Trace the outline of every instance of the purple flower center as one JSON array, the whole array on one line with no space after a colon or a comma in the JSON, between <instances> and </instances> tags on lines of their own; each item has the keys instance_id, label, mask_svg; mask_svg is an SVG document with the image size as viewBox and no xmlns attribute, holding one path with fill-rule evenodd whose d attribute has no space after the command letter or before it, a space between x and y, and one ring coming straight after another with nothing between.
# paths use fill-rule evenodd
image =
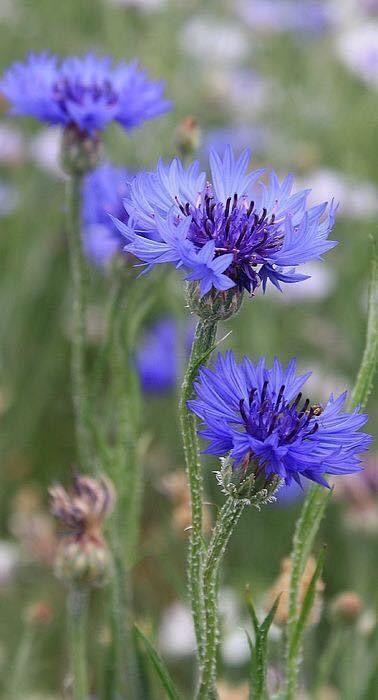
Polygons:
<instances>
[{"instance_id":1,"label":"purple flower center","mask_svg":"<svg viewBox=\"0 0 378 700\"><path fill-rule=\"evenodd\" d=\"M283 245L282 222L276 222L274 213L269 219L266 208L260 213L255 212L255 203L244 197L238 197L237 193L227 199L226 204L215 200L210 185L197 208L188 203L184 205L177 200L178 205L183 215L193 217L189 232L189 238L200 250L210 239L215 241L215 251L217 256L232 253L233 261L227 271L227 275L240 287L252 292L259 286L260 282L257 272L260 265L270 262L271 255L279 250Z\"/></svg>"},{"instance_id":2,"label":"purple flower center","mask_svg":"<svg viewBox=\"0 0 378 700\"><path fill-rule=\"evenodd\" d=\"M242 398L239 404L241 415L248 433L253 437L264 443L273 432L278 436L278 445L280 446L292 443L298 439L304 440L317 432L319 425L315 418L322 413L321 405L310 405L310 399L304 400L301 407L302 395L300 391L293 401L289 402L284 399L285 385L282 385L277 396L268 393L269 381L264 381L260 397L256 387L250 389L248 406Z\"/></svg>"},{"instance_id":3,"label":"purple flower center","mask_svg":"<svg viewBox=\"0 0 378 700\"><path fill-rule=\"evenodd\" d=\"M53 91L54 97L63 110L67 101L76 103L82 106L89 100L95 102L101 101L105 103L110 107L115 105L118 98L109 80L105 79L103 81L84 84L77 79L72 81L65 78L58 81L54 86Z\"/></svg>"}]
</instances>

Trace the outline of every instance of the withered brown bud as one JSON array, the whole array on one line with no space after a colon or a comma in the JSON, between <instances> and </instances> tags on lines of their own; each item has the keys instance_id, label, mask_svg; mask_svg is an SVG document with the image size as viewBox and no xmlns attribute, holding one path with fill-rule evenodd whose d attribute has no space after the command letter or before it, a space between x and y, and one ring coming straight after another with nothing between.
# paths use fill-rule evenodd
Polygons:
<instances>
[{"instance_id":1,"label":"withered brown bud","mask_svg":"<svg viewBox=\"0 0 378 700\"><path fill-rule=\"evenodd\" d=\"M113 486L109 479L103 475L98 479L76 474L74 478L72 491L68 492L60 485L53 486L49 490L51 509L52 513L56 516L62 529L62 537L58 550L55 563L55 570L58 577L66 581L96 586L104 585L112 570L112 558L102 531L104 521L113 509L115 501L115 494Z\"/></svg>"},{"instance_id":2,"label":"withered brown bud","mask_svg":"<svg viewBox=\"0 0 378 700\"><path fill-rule=\"evenodd\" d=\"M331 604L331 612L334 617L340 621L347 623L352 624L358 619L363 609L363 601L357 593L352 591L345 591L336 596Z\"/></svg>"},{"instance_id":3,"label":"withered brown bud","mask_svg":"<svg viewBox=\"0 0 378 700\"><path fill-rule=\"evenodd\" d=\"M192 116L186 116L176 129L176 142L179 153L183 158L192 156L199 148L201 140L201 131L197 119Z\"/></svg>"}]
</instances>

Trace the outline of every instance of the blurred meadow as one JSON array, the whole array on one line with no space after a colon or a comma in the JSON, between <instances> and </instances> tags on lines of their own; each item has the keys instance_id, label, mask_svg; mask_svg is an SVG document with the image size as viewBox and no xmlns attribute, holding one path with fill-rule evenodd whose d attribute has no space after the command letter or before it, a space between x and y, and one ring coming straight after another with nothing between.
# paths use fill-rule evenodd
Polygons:
<instances>
[{"instance_id":1,"label":"blurred meadow","mask_svg":"<svg viewBox=\"0 0 378 700\"><path fill-rule=\"evenodd\" d=\"M291 21L280 19L284 0L266 3L250 0L0 0L0 43L1 71L31 50L67 55L93 51L127 61L137 56L152 78L166 80L166 95L175 103L172 111L128 134L110 125L105 135L106 158L132 172L154 167L158 158L171 159L177 152L177 126L189 115L197 120L202 134L197 156L205 166L209 146L251 147L253 167L271 166L280 174L294 172L297 186L311 187L313 202L335 198L340 204L333 236L340 244L321 262L306 266L310 280L286 287L284 295L271 290L245 302L240 313L222 328L220 337L232 329L222 348L232 346L238 355L299 358L301 369L313 369L312 394L318 402L353 385L363 351L366 331L368 274L372 251L370 237L376 235L378 208L378 76L378 3L365 0L298 2ZM64 220L64 180L58 164L58 132L27 119L10 120L5 101L0 99L0 216L1 220L0 333L0 524L0 694L9 700L8 679L21 647L31 656L18 691L22 700L51 700L65 696L64 588L53 576L52 565L56 543L55 526L47 504L47 487L54 481L66 482L74 467L74 435L69 386L70 293ZM303 697L333 700L374 700L378 679L373 671L378 643L374 615L377 573L377 453L373 444L364 473L338 479L316 546L327 545L318 619L307 631L302 674ZM142 532L138 564L134 572L137 619L155 640L185 698L192 681L193 635L186 600L185 561L188 507L180 476L184 468L177 418L177 381L161 389L146 382L142 410L144 483ZM247 698L248 653L245 587L248 583L261 610L280 572L281 560L290 553L293 530L303 497L299 487L260 512L250 509L244 514L225 562L221 580L222 638L220 649L221 700ZM188 318L180 273L165 267L139 282L153 298L146 328L136 342L164 364L166 349L155 348L149 330L156 321L169 318L177 321L177 375L185 360L185 336ZM111 283L111 269L90 267L89 353L94 355L101 338ZM93 697L100 698L99 671L108 640L104 591L98 591L92 601L91 644ZM332 600L346 590L359 594L362 606L353 622L335 622ZM207 516L211 521L222 498L215 485L214 460L206 459ZM337 626L339 638L332 665L319 680L319 660ZM374 390L368 403L369 432L376 435L378 407ZM367 50L368 41L352 35L370 26L371 55L366 67L359 53ZM276 624L270 641L273 661L278 656L283 634ZM272 698L282 669L273 663L268 675ZM163 697L152 685L145 689L145 700Z\"/></svg>"}]
</instances>

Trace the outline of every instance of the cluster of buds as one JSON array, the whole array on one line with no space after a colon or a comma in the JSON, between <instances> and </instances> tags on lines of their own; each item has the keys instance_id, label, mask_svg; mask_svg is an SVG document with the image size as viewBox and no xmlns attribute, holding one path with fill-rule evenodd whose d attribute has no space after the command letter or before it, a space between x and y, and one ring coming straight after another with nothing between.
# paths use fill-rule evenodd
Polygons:
<instances>
[{"instance_id":1,"label":"cluster of buds","mask_svg":"<svg viewBox=\"0 0 378 700\"><path fill-rule=\"evenodd\" d=\"M255 507L259 509L263 506L276 500L276 494L278 490L282 485L283 481L280 477L276 475L265 477L263 472L259 472L251 459L245 464L235 469L232 459L229 456L224 458L220 458L221 465L221 469L215 472L217 481L221 488L224 494L242 502L246 505Z\"/></svg>"},{"instance_id":2,"label":"cluster of buds","mask_svg":"<svg viewBox=\"0 0 378 700\"><path fill-rule=\"evenodd\" d=\"M101 143L97 134L91 135L85 131L81 131L76 125L72 124L64 129L62 138L61 153L61 164L63 169L68 175L81 176L94 169L98 164L101 153Z\"/></svg>"},{"instance_id":3,"label":"cluster of buds","mask_svg":"<svg viewBox=\"0 0 378 700\"><path fill-rule=\"evenodd\" d=\"M236 286L226 291L220 291L213 289L202 297L199 282L188 282L186 288L186 297L189 309L202 319L211 322L226 320L238 312L241 306L243 298L243 291Z\"/></svg>"},{"instance_id":4,"label":"cluster of buds","mask_svg":"<svg viewBox=\"0 0 378 700\"><path fill-rule=\"evenodd\" d=\"M78 585L100 586L106 583L112 571L112 559L111 554L102 532L104 520L112 512L115 501L114 487L107 477L101 476L98 480L93 478L81 475L74 476L72 492L67 492L62 486L57 485L50 488L49 493L52 513L56 516L62 529L62 535L55 562L55 571L57 576L64 581Z\"/></svg>"},{"instance_id":5,"label":"cluster of buds","mask_svg":"<svg viewBox=\"0 0 378 700\"><path fill-rule=\"evenodd\" d=\"M289 595L292 566L290 557L286 557L281 560L280 573L276 580L266 594L264 602L264 609L270 610L278 596L280 596L278 605L274 620L277 625L282 626L288 622L289 608ZM311 555L308 559L300 581L298 598L299 606L303 606L302 605L316 568L316 559ZM324 590L324 582L319 578L316 583L316 589L314 602L308 619L307 624L312 625L317 624L320 619L322 608L322 594Z\"/></svg>"}]
</instances>

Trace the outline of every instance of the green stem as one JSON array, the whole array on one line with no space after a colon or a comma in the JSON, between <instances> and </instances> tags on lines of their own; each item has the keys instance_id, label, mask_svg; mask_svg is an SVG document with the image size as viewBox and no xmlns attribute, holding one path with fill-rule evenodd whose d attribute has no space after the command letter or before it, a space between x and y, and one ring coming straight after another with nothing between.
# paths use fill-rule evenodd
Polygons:
<instances>
[{"instance_id":1,"label":"green stem","mask_svg":"<svg viewBox=\"0 0 378 700\"><path fill-rule=\"evenodd\" d=\"M67 232L69 245L72 291L73 296L72 317L71 379L72 383L72 396L79 461L81 469L88 471L91 467L90 437L88 416L87 393L85 374L85 336L86 332L85 319L85 285L84 264L81 241L81 193L82 177L73 175L69 179L67 185Z\"/></svg>"},{"instance_id":2,"label":"green stem","mask_svg":"<svg viewBox=\"0 0 378 700\"><path fill-rule=\"evenodd\" d=\"M88 700L88 695L89 691L88 684L87 668L86 647L86 633L88 606L88 591L83 588L71 588L68 594L67 602L68 624L70 663L73 686L73 700Z\"/></svg>"},{"instance_id":3,"label":"green stem","mask_svg":"<svg viewBox=\"0 0 378 700\"><path fill-rule=\"evenodd\" d=\"M190 597L199 658L201 660L203 656L206 630L205 625L205 612L202 577L203 569L202 509L202 497L203 489L201 468L195 416L187 407L187 401L193 397L193 380L199 365L214 344L217 327L217 322L200 319L198 322L192 348L191 354L183 382L179 411L187 474L191 497L191 510L192 518L189 547L189 561L188 580Z\"/></svg>"},{"instance_id":4,"label":"green stem","mask_svg":"<svg viewBox=\"0 0 378 700\"><path fill-rule=\"evenodd\" d=\"M29 674L32 661L33 648L36 640L35 634L35 630L32 625L28 625L18 647L12 662L9 667L9 679L7 685L6 697L10 700L19 700L26 688L26 682Z\"/></svg>"},{"instance_id":5,"label":"green stem","mask_svg":"<svg viewBox=\"0 0 378 700\"><path fill-rule=\"evenodd\" d=\"M237 500L230 496L223 506L218 516L209 545L204 565L203 581L205 606L206 638L200 684L196 700L207 700L218 697L215 689L216 675L216 656L218 640L218 612L217 608L218 590L218 573L221 562L232 534L239 520L245 506L242 500Z\"/></svg>"}]
</instances>

